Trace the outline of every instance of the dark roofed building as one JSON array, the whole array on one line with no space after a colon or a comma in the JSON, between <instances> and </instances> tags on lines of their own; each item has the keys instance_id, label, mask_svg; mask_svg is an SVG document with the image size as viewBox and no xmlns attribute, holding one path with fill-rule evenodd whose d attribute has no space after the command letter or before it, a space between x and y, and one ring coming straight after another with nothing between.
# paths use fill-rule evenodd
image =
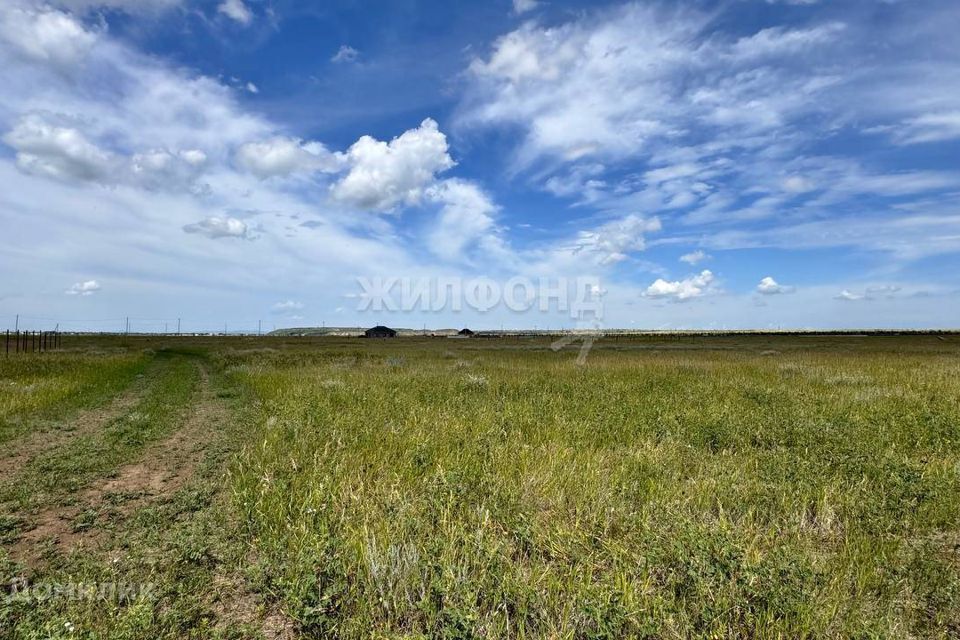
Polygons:
<instances>
[{"instance_id":1,"label":"dark roofed building","mask_svg":"<svg viewBox=\"0 0 960 640\"><path fill-rule=\"evenodd\" d=\"M397 331L383 325L379 325L369 329L364 332L364 337L369 338L393 338L397 336Z\"/></svg>"},{"instance_id":2,"label":"dark roofed building","mask_svg":"<svg viewBox=\"0 0 960 640\"><path fill-rule=\"evenodd\" d=\"M457 335L466 337L473 336L475 332L471 330L468 328L464 328L457 333L459 334Z\"/></svg>"}]
</instances>

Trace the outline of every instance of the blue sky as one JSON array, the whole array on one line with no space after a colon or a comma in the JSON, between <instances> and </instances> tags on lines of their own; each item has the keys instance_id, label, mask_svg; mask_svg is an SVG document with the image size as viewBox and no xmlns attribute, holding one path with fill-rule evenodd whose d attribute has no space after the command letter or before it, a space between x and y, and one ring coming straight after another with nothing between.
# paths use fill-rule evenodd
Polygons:
<instances>
[{"instance_id":1,"label":"blue sky","mask_svg":"<svg viewBox=\"0 0 960 640\"><path fill-rule=\"evenodd\" d=\"M649 2L490 1L486 2L299 2L292 0L7 0L0 9L0 294L0 320L23 327L117 329L129 315L134 330L160 330L181 318L185 329L336 325L582 327L570 311L430 304L375 312L358 278L438 283L592 281L603 311L590 326L644 328L956 327L960 322L960 162L960 5L944 0Z\"/></svg>"}]
</instances>

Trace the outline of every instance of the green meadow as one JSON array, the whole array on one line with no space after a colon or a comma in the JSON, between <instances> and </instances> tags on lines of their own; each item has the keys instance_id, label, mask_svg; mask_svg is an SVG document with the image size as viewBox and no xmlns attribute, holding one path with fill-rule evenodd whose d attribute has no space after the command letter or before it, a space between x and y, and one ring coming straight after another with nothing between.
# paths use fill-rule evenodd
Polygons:
<instances>
[{"instance_id":1,"label":"green meadow","mask_svg":"<svg viewBox=\"0 0 960 640\"><path fill-rule=\"evenodd\" d=\"M355 338L70 338L61 353L11 356L0 363L0 638L960 638L960 340L955 336L739 336L602 338L578 366L579 342L555 352L546 338L364 340ZM143 587L93 595L78 585Z\"/></svg>"}]
</instances>

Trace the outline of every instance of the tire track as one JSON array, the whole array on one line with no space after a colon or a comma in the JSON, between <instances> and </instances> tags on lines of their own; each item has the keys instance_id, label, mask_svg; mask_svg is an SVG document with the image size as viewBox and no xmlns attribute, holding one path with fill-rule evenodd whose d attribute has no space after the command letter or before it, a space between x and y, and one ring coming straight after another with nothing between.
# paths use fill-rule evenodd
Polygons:
<instances>
[{"instance_id":1,"label":"tire track","mask_svg":"<svg viewBox=\"0 0 960 640\"><path fill-rule=\"evenodd\" d=\"M39 430L28 434L10 444L10 451L6 452L0 460L0 482L12 479L36 458L55 448L64 446L75 438L95 433L103 429L106 425L132 410L142 398L149 386L152 371L139 375L132 383L117 396L102 406L84 410L69 418L58 420L59 428ZM62 428L65 423L73 427L68 429Z\"/></svg>"},{"instance_id":2,"label":"tire track","mask_svg":"<svg viewBox=\"0 0 960 640\"><path fill-rule=\"evenodd\" d=\"M175 432L165 439L147 446L135 461L119 467L111 477L104 478L77 494L77 504L69 507L53 506L43 509L33 519L35 527L25 532L8 548L11 558L32 567L40 565L45 554L52 551L63 555L81 548L93 550L109 542L109 530L97 525L78 531L75 524L82 513L101 510L111 496L121 495L120 515L127 516L143 505L171 496L188 482L202 458L205 446L216 433L215 425L229 418L227 409L222 401L218 401L210 387L209 375L204 365L198 365L200 378L189 415Z\"/></svg>"}]
</instances>

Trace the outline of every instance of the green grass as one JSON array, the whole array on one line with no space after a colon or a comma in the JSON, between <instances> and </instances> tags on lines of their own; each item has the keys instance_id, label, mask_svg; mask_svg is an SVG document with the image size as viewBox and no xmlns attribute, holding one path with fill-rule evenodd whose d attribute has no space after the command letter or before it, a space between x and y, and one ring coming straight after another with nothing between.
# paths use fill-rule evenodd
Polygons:
<instances>
[{"instance_id":1,"label":"green grass","mask_svg":"<svg viewBox=\"0 0 960 640\"><path fill-rule=\"evenodd\" d=\"M117 394L143 372L150 359L149 355L139 352L52 352L41 354L18 354L0 359L0 446L37 427L41 422L65 418L77 410L102 404Z\"/></svg>"},{"instance_id":2,"label":"green grass","mask_svg":"<svg viewBox=\"0 0 960 640\"><path fill-rule=\"evenodd\" d=\"M960 633L960 579L956 559L960 517L960 414L954 357L827 353L770 357L726 352L646 353L595 349L586 368L574 367L571 355L524 349L403 352L380 347L381 354L269 358L259 353L235 373L263 399L260 435L235 466L232 487L249 532L269 560L264 582L309 633L363 638L372 631L439 637L782 637L944 635Z\"/></svg>"},{"instance_id":3,"label":"green grass","mask_svg":"<svg viewBox=\"0 0 960 640\"><path fill-rule=\"evenodd\" d=\"M202 459L189 485L149 503L125 517L121 511L126 496L112 495L89 516L91 522L109 533L97 548L84 548L52 558L31 581L40 585L125 585L138 588L133 598L54 598L39 604L29 600L0 601L0 637L23 638L228 638L253 637L250 625L218 622L212 612L216 602L218 578L239 570L245 548L237 545L238 531L222 487L223 467L235 451L241 436L238 423L221 423L204 448ZM186 392L169 386L177 380L193 382L196 362L172 360L150 397L159 400L165 392ZM0 555L0 576L9 579L23 574L23 569ZM237 388L224 388L218 378L218 397L229 397L235 406L244 400ZM179 395L172 406L181 409L190 396Z\"/></svg>"},{"instance_id":4,"label":"green grass","mask_svg":"<svg viewBox=\"0 0 960 640\"><path fill-rule=\"evenodd\" d=\"M21 472L0 482L0 519L7 524L7 536L13 527L23 524L23 519L36 509L53 503L71 500L73 495L94 479L108 474L137 454L147 444L170 432L187 408L197 377L196 363L161 352L155 367L148 371L151 378L144 394L131 410L111 421L99 432L75 437L66 447L49 450L33 459Z\"/></svg>"},{"instance_id":5,"label":"green grass","mask_svg":"<svg viewBox=\"0 0 960 640\"><path fill-rule=\"evenodd\" d=\"M822 638L950 638L960 636L960 369L954 342L925 338L745 337L601 340L583 368L573 364L579 344L555 354L544 340L448 340L246 339L178 341L178 352L158 352L162 367L137 411L152 416L147 424L112 423L99 435L42 458L6 489L10 504L41 505L69 499L79 487L135 458L145 443L174 431L193 397L197 356L203 356L212 372L216 399L230 406L233 418L210 435L201 469L189 485L122 518L110 519L110 509L90 515L94 527L108 520L108 547L98 553L67 553L40 571L40 580L134 581L149 578L157 594L131 603L86 604L57 601L34 607L0 608L0 637L256 638L265 613L280 611L300 636L320 638ZM219 591L248 609L243 616L216 599ZM130 351L161 343L130 341ZM23 570L7 562L4 576Z\"/></svg>"}]
</instances>

